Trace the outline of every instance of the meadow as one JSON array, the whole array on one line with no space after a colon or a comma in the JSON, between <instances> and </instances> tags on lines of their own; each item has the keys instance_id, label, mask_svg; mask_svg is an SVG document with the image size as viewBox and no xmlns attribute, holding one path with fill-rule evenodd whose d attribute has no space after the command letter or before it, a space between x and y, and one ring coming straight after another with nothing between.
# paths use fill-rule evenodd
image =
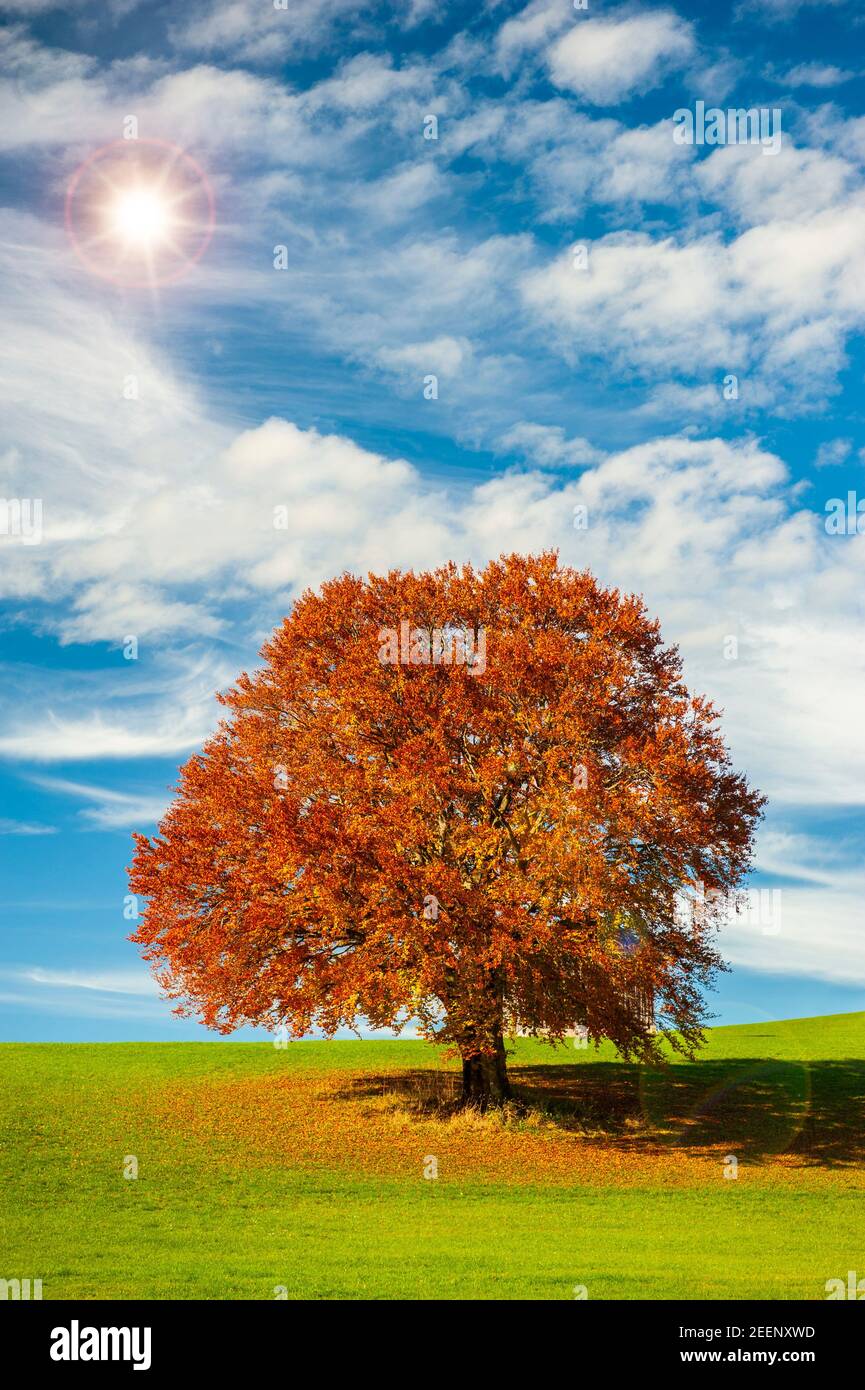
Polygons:
<instances>
[{"instance_id":1,"label":"meadow","mask_svg":"<svg viewBox=\"0 0 865 1390\"><path fill-rule=\"evenodd\" d=\"M826 1281L865 1267L865 1013L713 1029L698 1060L648 1068L625 1063L612 1051L516 1039L509 1060L516 1101L505 1114L458 1113L450 1105L458 1068L428 1044L412 1041L138 1044L5 1044L0 1047L0 1278L42 1278L44 1298L249 1299L826 1299Z\"/></svg>"}]
</instances>

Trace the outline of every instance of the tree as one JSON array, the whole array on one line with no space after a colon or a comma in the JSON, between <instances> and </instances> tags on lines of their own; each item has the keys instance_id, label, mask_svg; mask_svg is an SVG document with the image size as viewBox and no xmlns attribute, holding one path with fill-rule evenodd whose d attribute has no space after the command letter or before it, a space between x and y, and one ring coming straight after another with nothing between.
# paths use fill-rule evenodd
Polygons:
<instances>
[{"instance_id":1,"label":"tree","mask_svg":"<svg viewBox=\"0 0 865 1390\"><path fill-rule=\"evenodd\" d=\"M178 1010L226 1033L244 1023L286 1028L299 1037L316 1025L328 1034L363 1017L378 1029L418 1018L423 1036L452 1044L462 1058L464 1099L485 1106L509 1096L504 1037L514 1027L559 1039L578 1022L593 1040L610 1037L626 1056L656 1057L653 1005L664 1013L675 1046L690 1055L702 1039L702 991L723 964L714 947L714 921L749 869L752 835L764 801L731 766L712 706L684 689L678 652L664 645L641 600L610 589L544 555L503 557L480 571L451 564L432 572L340 577L303 596L262 650L263 666L220 697L229 712L210 742L182 768L177 796L152 840L138 835L130 886L148 903L135 937Z\"/></svg>"}]
</instances>

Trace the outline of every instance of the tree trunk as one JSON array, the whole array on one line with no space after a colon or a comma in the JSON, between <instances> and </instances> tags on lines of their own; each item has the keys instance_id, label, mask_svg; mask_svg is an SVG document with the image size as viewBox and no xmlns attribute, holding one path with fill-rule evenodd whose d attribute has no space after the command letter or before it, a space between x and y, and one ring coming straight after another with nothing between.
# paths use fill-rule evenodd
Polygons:
<instances>
[{"instance_id":1,"label":"tree trunk","mask_svg":"<svg viewBox=\"0 0 865 1390\"><path fill-rule=\"evenodd\" d=\"M483 1112L490 1106L500 1106L512 1096L507 1070L504 1040L500 1034L496 1041L495 1053L473 1053L463 1058L462 1086L462 1104L477 1106Z\"/></svg>"}]
</instances>

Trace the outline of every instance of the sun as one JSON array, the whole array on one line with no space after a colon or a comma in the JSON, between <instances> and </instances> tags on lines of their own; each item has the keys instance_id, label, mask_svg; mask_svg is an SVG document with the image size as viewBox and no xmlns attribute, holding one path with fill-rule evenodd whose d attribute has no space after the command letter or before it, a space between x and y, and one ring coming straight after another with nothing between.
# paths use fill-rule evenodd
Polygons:
<instances>
[{"instance_id":1,"label":"sun","mask_svg":"<svg viewBox=\"0 0 865 1390\"><path fill-rule=\"evenodd\" d=\"M144 246L153 246L165 240L171 228L173 220L169 203L157 190L148 188L135 188L121 193L110 205L109 214L110 225L115 233L124 240Z\"/></svg>"},{"instance_id":2,"label":"sun","mask_svg":"<svg viewBox=\"0 0 865 1390\"><path fill-rule=\"evenodd\" d=\"M75 252L88 271L121 287L155 288L182 278L200 261L210 241L215 225L214 197L209 180L197 162L181 148L159 139L118 140L96 151L75 170L66 191L66 227Z\"/></svg>"}]
</instances>

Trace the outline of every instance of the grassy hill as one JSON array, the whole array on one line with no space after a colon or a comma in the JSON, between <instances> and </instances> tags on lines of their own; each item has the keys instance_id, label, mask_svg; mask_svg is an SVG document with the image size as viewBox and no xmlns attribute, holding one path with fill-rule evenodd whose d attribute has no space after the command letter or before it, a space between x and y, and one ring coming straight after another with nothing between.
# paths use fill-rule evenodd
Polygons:
<instances>
[{"instance_id":1,"label":"grassy hill","mask_svg":"<svg viewBox=\"0 0 865 1390\"><path fill-rule=\"evenodd\" d=\"M825 1281L865 1267L865 1013L712 1030L700 1061L649 1069L623 1063L612 1049L549 1048L529 1038L516 1041L510 1061L517 1101L505 1116L457 1114L450 1107L457 1069L428 1044L414 1042L202 1043L198 1044L0 1045L0 1278L42 1278L44 1298L293 1298L570 1299L583 1286L589 1298L825 1298Z\"/></svg>"}]
</instances>

